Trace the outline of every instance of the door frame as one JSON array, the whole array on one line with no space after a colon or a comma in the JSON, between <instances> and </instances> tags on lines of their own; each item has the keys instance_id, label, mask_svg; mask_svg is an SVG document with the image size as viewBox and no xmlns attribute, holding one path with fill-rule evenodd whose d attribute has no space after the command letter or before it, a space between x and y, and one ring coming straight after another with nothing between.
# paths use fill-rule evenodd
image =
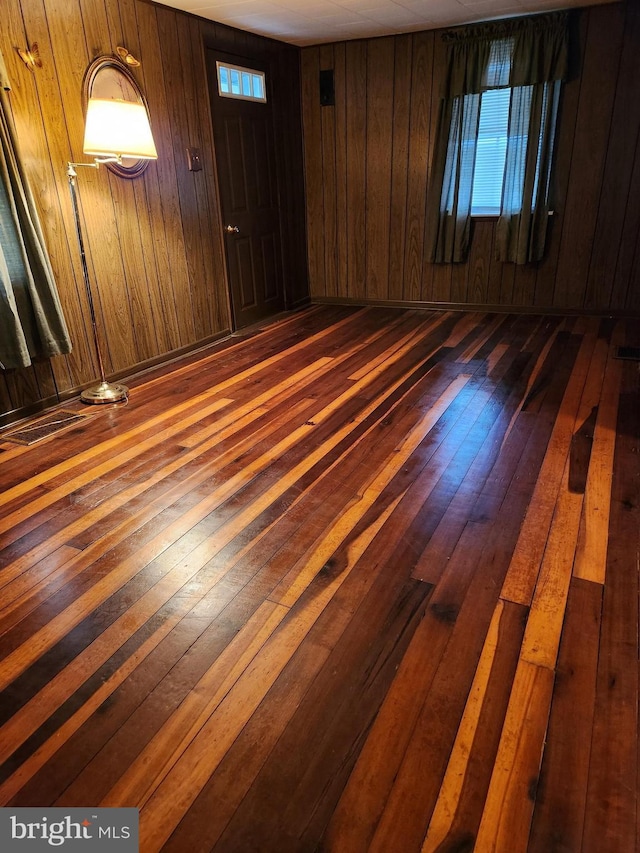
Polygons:
<instances>
[{"instance_id":1,"label":"door frame","mask_svg":"<svg viewBox=\"0 0 640 853\"><path fill-rule=\"evenodd\" d=\"M231 63L265 72L265 89L270 110L270 119L267 126L274 157L273 167L274 191L278 222L279 273L282 296L282 305L272 314L255 321L261 323L289 308L289 297L285 272L285 238L284 229L285 217L282 205L283 196L276 130L275 86L273 76L272 63L269 57L262 55L250 55L227 45L222 46L210 41L205 40L204 49L213 146L213 156L216 172L216 182L219 211L220 234L224 251L228 307L231 328L233 332L251 327L252 323L242 326L237 325L229 259L230 239L224 232L226 221L224 216L220 172L220 165L215 143L215 120L214 97L219 97L218 89L216 60L227 57Z\"/></svg>"}]
</instances>

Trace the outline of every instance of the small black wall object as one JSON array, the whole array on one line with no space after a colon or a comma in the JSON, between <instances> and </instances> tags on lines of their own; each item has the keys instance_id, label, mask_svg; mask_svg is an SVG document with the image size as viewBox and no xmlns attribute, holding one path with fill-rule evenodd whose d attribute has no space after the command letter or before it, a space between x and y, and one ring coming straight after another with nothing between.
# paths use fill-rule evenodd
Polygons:
<instances>
[{"instance_id":1,"label":"small black wall object","mask_svg":"<svg viewBox=\"0 0 640 853\"><path fill-rule=\"evenodd\" d=\"M321 106L331 106L335 104L334 73L333 69L329 70L321 70L319 73L319 79L320 101Z\"/></svg>"}]
</instances>

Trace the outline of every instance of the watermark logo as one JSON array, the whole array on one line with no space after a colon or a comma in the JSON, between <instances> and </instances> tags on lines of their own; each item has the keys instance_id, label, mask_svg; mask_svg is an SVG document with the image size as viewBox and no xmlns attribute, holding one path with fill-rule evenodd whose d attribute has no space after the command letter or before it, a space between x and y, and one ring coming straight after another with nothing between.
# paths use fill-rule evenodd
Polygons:
<instances>
[{"instance_id":1,"label":"watermark logo","mask_svg":"<svg viewBox=\"0 0 640 853\"><path fill-rule=\"evenodd\" d=\"M5 853L40 853L44 851L61 850L68 853L139 853L138 810L134 808L47 808L0 808L0 852Z\"/></svg>"}]
</instances>

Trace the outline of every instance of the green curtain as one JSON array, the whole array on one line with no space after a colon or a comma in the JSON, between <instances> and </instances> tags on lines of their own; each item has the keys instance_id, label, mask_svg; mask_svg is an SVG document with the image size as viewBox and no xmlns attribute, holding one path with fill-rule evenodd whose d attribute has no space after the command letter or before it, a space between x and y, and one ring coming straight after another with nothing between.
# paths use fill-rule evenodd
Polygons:
<instances>
[{"instance_id":1,"label":"green curtain","mask_svg":"<svg viewBox=\"0 0 640 853\"><path fill-rule=\"evenodd\" d=\"M439 127L448 129L447 136L439 137L436 149L433 174L440 187L439 194L433 193L427 208L427 232L431 239L430 261L443 263L465 260L468 254L471 232L471 193L475 160L480 106L480 95L474 95L442 100L439 121Z\"/></svg>"},{"instance_id":2,"label":"green curtain","mask_svg":"<svg viewBox=\"0 0 640 853\"><path fill-rule=\"evenodd\" d=\"M515 36L510 83L512 90L501 210L497 225L495 251L497 260L522 264L541 260L544 253L548 224L555 131L561 81L566 79L568 66L567 17L566 13L552 16L544 16L544 20L524 19Z\"/></svg>"},{"instance_id":3,"label":"green curtain","mask_svg":"<svg viewBox=\"0 0 640 853\"><path fill-rule=\"evenodd\" d=\"M430 261L440 263L463 262L468 256L471 234L471 196L482 91L510 87L512 91L504 184L496 250L499 259L525 261L540 257L544 247L548 209L548 195L558 90L553 81L564 79L567 65L566 12L476 25L446 32L443 37L447 45L447 73L440 109L430 192L427 202L427 241ZM529 206L524 214L525 200Z\"/></svg>"},{"instance_id":4,"label":"green curtain","mask_svg":"<svg viewBox=\"0 0 640 853\"><path fill-rule=\"evenodd\" d=\"M430 238L430 259L434 262L451 262L464 260L467 256L470 242L471 196L480 110L480 93L485 83L493 39L486 33L477 38L467 37L460 31L450 35L451 42L448 52L447 76L440 110L433 168L433 190L428 199L427 212L427 233Z\"/></svg>"},{"instance_id":5,"label":"green curtain","mask_svg":"<svg viewBox=\"0 0 640 853\"><path fill-rule=\"evenodd\" d=\"M28 367L36 357L46 357L71 352L71 345L35 205L17 149L15 133L11 119L8 91L9 85L5 67L0 53L0 369Z\"/></svg>"}]
</instances>

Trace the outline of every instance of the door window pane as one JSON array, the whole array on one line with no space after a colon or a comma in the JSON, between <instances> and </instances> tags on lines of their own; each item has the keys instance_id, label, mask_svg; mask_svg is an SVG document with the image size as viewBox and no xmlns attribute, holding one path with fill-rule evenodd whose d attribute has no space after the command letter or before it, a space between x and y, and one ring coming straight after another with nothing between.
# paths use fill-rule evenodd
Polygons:
<instances>
[{"instance_id":1,"label":"door window pane","mask_svg":"<svg viewBox=\"0 0 640 853\"><path fill-rule=\"evenodd\" d=\"M265 73L256 70L222 63L217 61L218 90L220 96L266 103Z\"/></svg>"}]
</instances>

